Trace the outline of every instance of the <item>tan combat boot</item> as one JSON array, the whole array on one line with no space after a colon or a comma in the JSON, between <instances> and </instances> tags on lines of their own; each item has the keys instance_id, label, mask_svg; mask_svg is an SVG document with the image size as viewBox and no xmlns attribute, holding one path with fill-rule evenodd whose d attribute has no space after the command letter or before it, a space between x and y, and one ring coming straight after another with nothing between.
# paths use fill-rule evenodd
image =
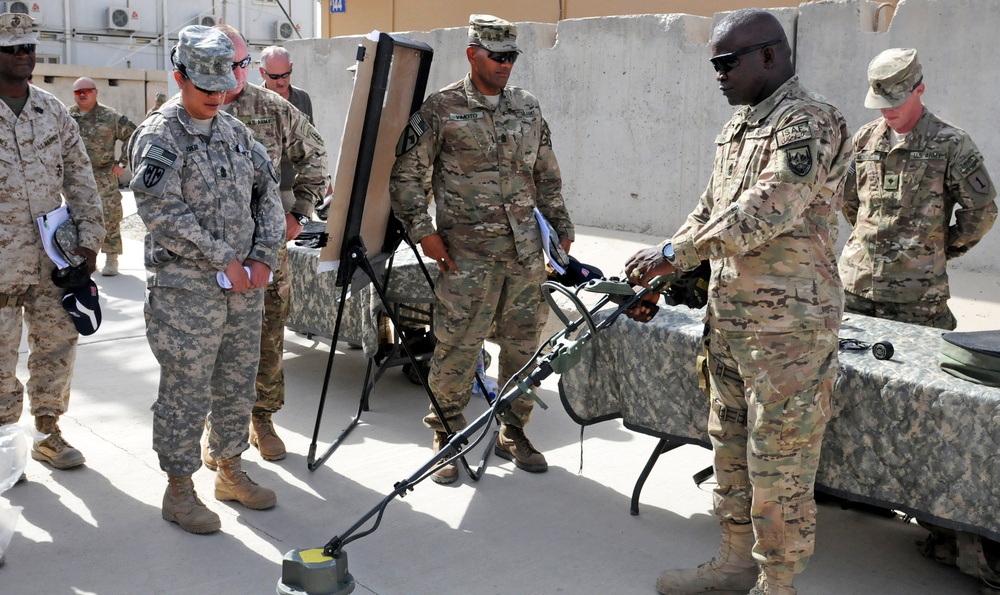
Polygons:
<instances>
[{"instance_id":1,"label":"tan combat boot","mask_svg":"<svg viewBox=\"0 0 1000 595\"><path fill-rule=\"evenodd\" d=\"M453 461L439 469L430 476L433 482L443 485L454 483L458 478L458 472L457 463ZM435 432L433 443L434 453L436 454L448 443L448 435L444 432Z\"/></svg>"},{"instance_id":2,"label":"tan combat boot","mask_svg":"<svg viewBox=\"0 0 1000 595\"><path fill-rule=\"evenodd\" d=\"M115 276L119 274L118 265L118 254L106 254L105 264L101 271L101 276Z\"/></svg>"},{"instance_id":3,"label":"tan combat boot","mask_svg":"<svg viewBox=\"0 0 1000 595\"><path fill-rule=\"evenodd\" d=\"M237 501L245 507L256 510L270 509L276 505L276 494L271 490L258 485L241 469L241 458L237 456L230 459L219 461L215 484L215 496L218 501Z\"/></svg>"},{"instance_id":4,"label":"tan combat boot","mask_svg":"<svg viewBox=\"0 0 1000 595\"><path fill-rule=\"evenodd\" d=\"M662 573L657 581L657 591L662 595L685 595L718 591L747 591L756 585L758 574L758 567L751 554L755 540L751 523L739 524L722 522L722 543L718 554L711 560L693 569L668 570Z\"/></svg>"},{"instance_id":5,"label":"tan combat boot","mask_svg":"<svg viewBox=\"0 0 1000 595\"><path fill-rule=\"evenodd\" d=\"M57 423L57 417L49 415L35 417L35 426L38 431L49 436L43 440L35 441L31 454L33 459L45 462L57 469L70 469L81 465L85 462L85 458L80 451L71 446L62 436Z\"/></svg>"},{"instance_id":6,"label":"tan combat boot","mask_svg":"<svg viewBox=\"0 0 1000 595\"><path fill-rule=\"evenodd\" d=\"M271 461L283 460L286 455L286 448L282 440L277 436L270 413L253 413L249 433L250 444L258 449L262 458Z\"/></svg>"},{"instance_id":7,"label":"tan combat boot","mask_svg":"<svg viewBox=\"0 0 1000 595\"><path fill-rule=\"evenodd\" d=\"M792 586L795 574L762 567L755 587L750 591L749 595L796 595L796 589Z\"/></svg>"},{"instance_id":8,"label":"tan combat boot","mask_svg":"<svg viewBox=\"0 0 1000 595\"><path fill-rule=\"evenodd\" d=\"M181 528L190 533L201 534L211 533L217 531L221 528L221 522L219 516L205 506L195 492L194 486L191 476L178 477L168 474L168 485L162 501L162 518L167 521L177 523Z\"/></svg>"},{"instance_id":9,"label":"tan combat boot","mask_svg":"<svg viewBox=\"0 0 1000 595\"><path fill-rule=\"evenodd\" d=\"M208 469L215 471L218 469L218 463L210 453L209 446L209 431L206 423L201 442L201 454L203 462Z\"/></svg>"},{"instance_id":10,"label":"tan combat boot","mask_svg":"<svg viewBox=\"0 0 1000 595\"><path fill-rule=\"evenodd\" d=\"M536 450L525 435L522 428L502 423L494 450L495 455L514 462L515 466L523 470L535 473L545 472L548 468L547 462L543 454Z\"/></svg>"}]
</instances>

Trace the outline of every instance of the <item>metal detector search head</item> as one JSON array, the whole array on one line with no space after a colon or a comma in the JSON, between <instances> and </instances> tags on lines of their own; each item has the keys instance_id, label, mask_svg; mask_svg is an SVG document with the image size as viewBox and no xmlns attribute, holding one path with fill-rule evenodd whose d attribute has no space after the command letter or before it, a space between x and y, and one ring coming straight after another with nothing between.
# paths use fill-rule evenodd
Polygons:
<instances>
[{"instance_id":1,"label":"metal detector search head","mask_svg":"<svg viewBox=\"0 0 1000 595\"><path fill-rule=\"evenodd\" d=\"M277 587L276 595L346 595L353 592L356 585L352 575L348 572L347 553L339 550L333 558L324 554L324 548L294 549L285 554L282 564L282 575Z\"/></svg>"}]
</instances>

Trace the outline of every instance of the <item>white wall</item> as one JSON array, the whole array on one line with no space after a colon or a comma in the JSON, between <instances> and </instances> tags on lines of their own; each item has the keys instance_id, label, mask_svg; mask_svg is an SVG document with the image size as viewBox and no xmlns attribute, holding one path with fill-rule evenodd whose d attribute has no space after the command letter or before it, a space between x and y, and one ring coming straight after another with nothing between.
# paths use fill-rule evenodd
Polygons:
<instances>
[{"instance_id":1,"label":"white wall","mask_svg":"<svg viewBox=\"0 0 1000 595\"><path fill-rule=\"evenodd\" d=\"M553 144L563 172L564 196L577 224L669 236L677 229L702 193L711 169L715 137L734 111L720 94L710 65L708 42L713 19L684 15L642 15L638 16L564 20L558 24L520 23L518 40L523 52L510 83L535 93L553 130ZM811 2L794 9L774 10L796 45L797 70L806 84L826 96L842 110L852 131L879 114L863 107L866 65L879 51L891 47L917 47L923 62L929 109L971 132L996 180L1000 180L1000 137L993 135L994 57L988 43L1000 28L1000 3L993 0L902 0L887 33L872 33L871 16L877 3L844 0ZM359 37L288 42L295 64L294 83L312 94L317 125L327 141L335 164L351 90L351 76L345 69L354 62ZM469 68L464 55L466 28L455 28L401 34L435 48L429 91L463 77ZM951 266L1000 274L1000 231L994 231L973 251Z\"/></svg>"}]
</instances>

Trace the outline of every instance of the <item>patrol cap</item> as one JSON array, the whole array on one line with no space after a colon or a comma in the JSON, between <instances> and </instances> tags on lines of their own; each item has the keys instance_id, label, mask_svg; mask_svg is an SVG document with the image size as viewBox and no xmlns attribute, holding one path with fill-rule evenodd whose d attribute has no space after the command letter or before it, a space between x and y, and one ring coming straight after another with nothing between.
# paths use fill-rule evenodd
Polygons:
<instances>
[{"instance_id":1,"label":"patrol cap","mask_svg":"<svg viewBox=\"0 0 1000 595\"><path fill-rule=\"evenodd\" d=\"M865 107L875 109L896 108L903 104L914 90L922 81L922 69L915 49L901 48L893 48L882 52L870 62L867 73L870 86L865 101Z\"/></svg>"},{"instance_id":2,"label":"patrol cap","mask_svg":"<svg viewBox=\"0 0 1000 595\"><path fill-rule=\"evenodd\" d=\"M162 92L158 92L155 96L155 101L161 103L165 102L167 98L166 94Z\"/></svg>"},{"instance_id":3,"label":"patrol cap","mask_svg":"<svg viewBox=\"0 0 1000 595\"><path fill-rule=\"evenodd\" d=\"M499 52L520 51L516 45L517 30L515 25L491 15L473 14L470 18L470 25L468 35L468 45L485 47L488 51Z\"/></svg>"},{"instance_id":4,"label":"patrol cap","mask_svg":"<svg viewBox=\"0 0 1000 595\"><path fill-rule=\"evenodd\" d=\"M235 48L227 36L217 29L201 26L194 25L183 28L179 33L175 61L177 66L183 65L183 73L199 88L210 91L229 91L237 88L238 84L234 75L232 66L235 54Z\"/></svg>"},{"instance_id":5,"label":"patrol cap","mask_svg":"<svg viewBox=\"0 0 1000 595\"><path fill-rule=\"evenodd\" d=\"M26 14L18 13L4 13L0 15L0 46L12 46L24 44L37 44L38 40L32 30L34 19Z\"/></svg>"},{"instance_id":6,"label":"patrol cap","mask_svg":"<svg viewBox=\"0 0 1000 595\"><path fill-rule=\"evenodd\" d=\"M102 321L102 314L100 305L98 288L93 280L88 279L86 285L67 289L62 298L62 305L69 314L78 332L82 335L90 335L97 331Z\"/></svg>"}]
</instances>

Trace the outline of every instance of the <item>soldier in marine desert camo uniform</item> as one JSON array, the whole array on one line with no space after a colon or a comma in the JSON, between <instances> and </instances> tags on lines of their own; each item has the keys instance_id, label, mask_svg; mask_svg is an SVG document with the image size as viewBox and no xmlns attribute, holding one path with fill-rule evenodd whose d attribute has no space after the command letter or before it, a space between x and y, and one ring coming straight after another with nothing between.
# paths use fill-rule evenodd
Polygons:
<instances>
[{"instance_id":1,"label":"soldier in marine desert camo uniform","mask_svg":"<svg viewBox=\"0 0 1000 595\"><path fill-rule=\"evenodd\" d=\"M27 392L36 428L49 436L33 445L32 457L61 470L83 465L85 457L62 437L57 419L67 411L78 339L77 329L61 303L64 290L56 286L51 277L55 265L45 252L36 219L59 207L63 197L79 229L79 254L85 258L89 274L96 270L96 255L105 234L97 188L77 126L61 102L51 94L28 83L35 64L36 37L32 31L33 20L28 15L9 13L0 15L0 141L4 157L0 161L0 426L16 423L22 412L25 387L16 376L23 325L27 326L29 347Z\"/></svg>"},{"instance_id":2,"label":"soldier in marine desert camo uniform","mask_svg":"<svg viewBox=\"0 0 1000 595\"><path fill-rule=\"evenodd\" d=\"M218 465L214 491L217 500L236 501L251 509L268 509L276 504L275 492L257 485L241 470L241 453L248 448L248 428L255 395L254 382L258 358L264 291L285 235L276 174L266 151L241 122L220 110L225 92L237 86L232 71L234 46L220 31L195 25L182 29L171 57L180 94L143 122L134 134L128 151L135 174L131 182L139 214L148 229L146 259L148 293L144 309L149 345L161 368L158 396L153 408L153 442L161 467L168 475L168 486L163 498L162 517L193 533L211 533L221 528L220 518L196 496L191 476L201 465L199 441L207 414L212 414L214 439L211 445Z\"/></svg>"},{"instance_id":3,"label":"soldier in marine desert camo uniform","mask_svg":"<svg viewBox=\"0 0 1000 595\"><path fill-rule=\"evenodd\" d=\"M843 215L854 228L838 262L846 293L846 310L863 314L950 330L956 327L956 319L948 307L949 290L947 262L968 252L991 228L997 216L996 193L978 149L966 132L936 117L923 106L921 97L926 89L916 50L895 48L884 51L874 58L868 68L869 87L864 106L881 110L882 117L863 126L853 137L854 162L845 185Z\"/></svg>"},{"instance_id":4,"label":"soldier in marine desert camo uniform","mask_svg":"<svg viewBox=\"0 0 1000 595\"><path fill-rule=\"evenodd\" d=\"M428 97L419 110L419 121L403 134L417 141L395 162L390 188L394 211L427 257L437 260L440 272L435 286L434 329L437 340L428 381L452 431L466 426L463 410L468 403L478 354L493 322L500 350L500 385L527 362L537 345L544 318L541 284L546 280L539 229L532 210L536 206L555 228L567 253L575 234L561 194L561 179L548 128L536 98L523 89L506 85L518 52L516 26L490 15L471 15L467 52L471 74ZM518 424L504 422L494 452L530 473L547 471L546 458L532 446L522 430L531 415L532 401L519 398L512 406ZM442 422L432 409L423 422L435 431L434 447L437 452L447 439ZM457 479L457 466L448 464L431 476L436 483L449 484ZM436 228L429 215L424 180L430 175L436 211Z\"/></svg>"},{"instance_id":5,"label":"soldier in marine desert camo uniform","mask_svg":"<svg viewBox=\"0 0 1000 595\"><path fill-rule=\"evenodd\" d=\"M120 226L123 216L122 195L119 189L119 179L127 164L126 145L136 126L128 117L97 101L98 93L95 82L88 77L81 77L73 83L75 105L69 108L70 115L77 121L98 185L104 211L106 234L102 251L106 256L105 264L101 271L102 276L113 276L118 274L118 256L124 252ZM115 158L116 141L123 142L120 160Z\"/></svg>"},{"instance_id":6,"label":"soldier in marine desert camo uniform","mask_svg":"<svg viewBox=\"0 0 1000 595\"><path fill-rule=\"evenodd\" d=\"M793 580L813 553L816 517L813 487L838 364L838 336L843 299L834 253L842 185L850 160L850 138L843 116L821 97L804 88L794 74L787 37L774 16L754 8L728 13L715 27L710 41L718 85L731 105L743 105L719 134L713 174L696 210L670 241L632 256L625 269L632 280L646 285L656 275L692 270L704 259L712 264L706 320L707 362L711 399L708 430L713 447L715 476L714 505L723 529L719 555L696 569L663 571L656 584L660 594L671 595L727 590L750 590L754 594L794 594ZM649 310L640 306L630 316L648 321Z\"/></svg>"}]
</instances>

